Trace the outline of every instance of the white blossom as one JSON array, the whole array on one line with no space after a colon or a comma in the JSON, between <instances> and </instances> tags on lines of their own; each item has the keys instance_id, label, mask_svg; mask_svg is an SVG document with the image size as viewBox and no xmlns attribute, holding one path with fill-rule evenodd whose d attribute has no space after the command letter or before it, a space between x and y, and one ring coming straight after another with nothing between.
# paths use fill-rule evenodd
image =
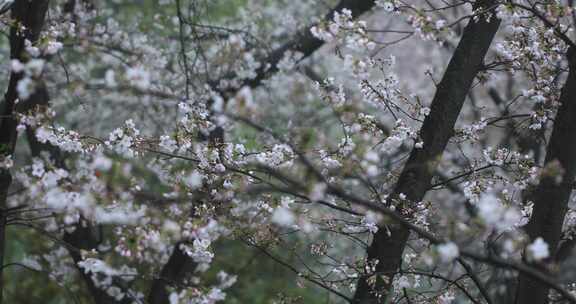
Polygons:
<instances>
[{"instance_id":1,"label":"white blossom","mask_svg":"<svg viewBox=\"0 0 576 304\"><path fill-rule=\"evenodd\" d=\"M455 259L460 255L458 246L455 243L451 242L447 242L449 243L445 243L438 245L437 245L436 249L438 253L439 257L442 262L447 263L451 262Z\"/></svg>"},{"instance_id":2,"label":"white blossom","mask_svg":"<svg viewBox=\"0 0 576 304\"><path fill-rule=\"evenodd\" d=\"M295 222L295 216L293 212L287 208L281 206L276 208L272 214L272 216L271 221L276 224L280 226L288 227L292 226Z\"/></svg>"},{"instance_id":3,"label":"white blossom","mask_svg":"<svg viewBox=\"0 0 576 304\"><path fill-rule=\"evenodd\" d=\"M135 66L137 67L132 67L126 70L126 77L129 81L131 85L135 86L136 88L144 90L148 89L151 83L150 74L150 73L140 66Z\"/></svg>"},{"instance_id":4,"label":"white blossom","mask_svg":"<svg viewBox=\"0 0 576 304\"><path fill-rule=\"evenodd\" d=\"M550 253L549 249L549 245L540 237L539 237L534 240L534 242L527 246L527 253L528 259L532 260L533 261L539 261L549 257Z\"/></svg>"}]
</instances>

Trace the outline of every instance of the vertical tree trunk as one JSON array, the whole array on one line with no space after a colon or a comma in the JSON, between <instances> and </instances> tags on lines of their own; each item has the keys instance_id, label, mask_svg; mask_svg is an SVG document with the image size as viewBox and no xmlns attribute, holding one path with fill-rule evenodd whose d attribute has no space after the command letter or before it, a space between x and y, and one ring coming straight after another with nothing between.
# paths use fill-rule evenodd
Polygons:
<instances>
[{"instance_id":1,"label":"vertical tree trunk","mask_svg":"<svg viewBox=\"0 0 576 304\"><path fill-rule=\"evenodd\" d=\"M168 303L169 295L167 287L175 285L175 286L182 285L182 281L186 278L187 275L192 273L198 265L194 261L181 250L177 247L180 244L176 244L168 262L165 264L160 273L159 278L155 279L152 285L148 299L148 302L152 304Z\"/></svg>"},{"instance_id":2,"label":"vertical tree trunk","mask_svg":"<svg viewBox=\"0 0 576 304\"><path fill-rule=\"evenodd\" d=\"M576 51L574 47L570 47L567 54L569 69L568 77L562 89L561 95L559 100L560 104L546 151L545 165L549 165L554 162L558 162L563 170L562 175L562 181L558 183L555 175L544 172L539 184L532 194L532 199L534 207L531 219L525 228L531 240L542 237L549 246L551 258L555 257L562 230L563 223L567 208L567 204L571 194L576 173ZM529 303L539 304L547 302L548 288L524 275L519 275L516 300L516 304Z\"/></svg>"},{"instance_id":3,"label":"vertical tree trunk","mask_svg":"<svg viewBox=\"0 0 576 304\"><path fill-rule=\"evenodd\" d=\"M424 121L419 133L425 145L420 149L413 149L406 163L392 194L391 199L397 199L401 193L405 195L408 202L398 210L407 217L411 217L410 202L418 202L422 200L429 186L435 171L449 140L452 136L454 126L473 81L482 65L485 56L498 29L500 21L492 14L488 21L483 17L476 21L470 20L438 86L431 105L431 111ZM403 252L409 237L409 231L401 225L390 226L390 237L383 226L374 236L373 240L367 251L367 257L369 261L378 260L376 267L377 277L367 277L359 279L354 297L355 303L383 303L388 295L395 274L401 265ZM475 8L491 8L497 2L493 0L481 0L476 2Z\"/></svg>"},{"instance_id":4,"label":"vertical tree trunk","mask_svg":"<svg viewBox=\"0 0 576 304\"><path fill-rule=\"evenodd\" d=\"M12 17L15 23L11 28L9 40L10 44L11 58L24 62L28 59L25 53L25 40L35 43L38 39L44 23L46 12L48 8L49 0L36 0L34 1L16 1L11 10ZM16 103L18 96L16 88L18 83L22 78L22 74L12 72L10 75L9 85L3 102L2 117L0 125L0 153L1 157L10 157L13 155L17 137L16 127L17 123L15 115L18 110L26 105L27 100L20 100L17 108ZM8 193L12 180L12 176L10 170L5 168L0 168L0 265L4 265L4 257L6 233L6 217L5 210ZM2 273L2 267L0 267L0 303L2 300L4 283ZM20 26L26 29L21 30Z\"/></svg>"}]
</instances>

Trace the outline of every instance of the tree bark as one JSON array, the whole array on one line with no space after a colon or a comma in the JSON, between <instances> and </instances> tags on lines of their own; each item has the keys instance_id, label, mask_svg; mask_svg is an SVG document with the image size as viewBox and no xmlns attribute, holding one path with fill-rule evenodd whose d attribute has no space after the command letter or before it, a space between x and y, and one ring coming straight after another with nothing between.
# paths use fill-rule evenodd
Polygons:
<instances>
[{"instance_id":1,"label":"tree bark","mask_svg":"<svg viewBox=\"0 0 576 304\"><path fill-rule=\"evenodd\" d=\"M63 240L74 247L74 250L68 249L68 251L74 262L92 297L93 302L97 304L128 304L135 303L131 295L125 295L122 299L118 300L108 294L104 289L97 287L92 279L90 274L88 274L78 266L78 262L83 261L83 258L80 253L80 249L88 251L97 248L100 242L96 237L94 233L94 226L83 227L78 223L73 233L65 233ZM125 292L125 288L119 284L118 278L113 278L113 285L120 288Z\"/></svg>"},{"instance_id":2,"label":"tree bark","mask_svg":"<svg viewBox=\"0 0 576 304\"><path fill-rule=\"evenodd\" d=\"M421 201L429 188L434 173L450 138L453 136L453 129L464 102L475 78L483 63L484 58L498 29L500 22L491 10L489 21L482 17L477 21L471 19L463 32L462 37L448 65L431 104L431 111L424 121L419 133L424 143L423 149L413 149L395 186L390 199L397 200L400 194L406 195L406 202L402 202L399 212L407 217L411 217L410 204ZM354 303L384 303L388 295L395 274L401 265L403 252L409 237L409 230L399 225L389 225L390 235L384 226L374 235L373 240L367 251L368 261L378 260L376 267L377 278L364 277L359 280L354 297ZM475 8L491 8L497 3L493 0L481 0L476 2Z\"/></svg>"},{"instance_id":3,"label":"tree bark","mask_svg":"<svg viewBox=\"0 0 576 304\"><path fill-rule=\"evenodd\" d=\"M556 181L557 175L545 171L541 177L541 181L532 194L532 199L534 206L531 218L525 228L531 240L542 237L549 247L551 260L556 256L561 235L568 202L571 194L576 173L576 49L570 47L567 53L569 68L568 76L562 89L559 101L560 105L554 123L553 129L546 149L545 168L554 162L559 162L562 169L560 182ZM536 304L546 303L549 289L544 285L524 275L519 275L516 303L532 303ZM544 272L546 267L540 267Z\"/></svg>"},{"instance_id":4,"label":"tree bark","mask_svg":"<svg viewBox=\"0 0 576 304\"><path fill-rule=\"evenodd\" d=\"M181 285L183 280L186 276L194 271L197 265L192 259L179 249L178 244L174 246L174 251L160 273L160 277L154 281L154 283L151 288L150 294L148 300L149 303L168 303L169 295L167 288L172 285Z\"/></svg>"},{"instance_id":5,"label":"tree bark","mask_svg":"<svg viewBox=\"0 0 576 304\"><path fill-rule=\"evenodd\" d=\"M37 41L43 26L49 1L47 0L36 0L34 1L16 1L12 6L11 10L12 18L16 23L11 28L9 40L11 59L16 59L23 62L27 61L27 57L25 53L25 39L33 43ZM2 113L2 118L0 122L0 155L4 158L13 156L17 137L16 127L17 123L15 115L21 108L26 106L27 100L22 100L17 104L18 95L17 90L17 84L23 77L22 73L17 73L11 72L8 88L4 98ZM6 168L0 168L0 265L4 266L4 254L6 242L6 204L9 190L12 180L12 176L10 170ZM4 284L2 267L0 267L0 304L2 301ZM22 25L25 29L21 30L18 25Z\"/></svg>"}]
</instances>

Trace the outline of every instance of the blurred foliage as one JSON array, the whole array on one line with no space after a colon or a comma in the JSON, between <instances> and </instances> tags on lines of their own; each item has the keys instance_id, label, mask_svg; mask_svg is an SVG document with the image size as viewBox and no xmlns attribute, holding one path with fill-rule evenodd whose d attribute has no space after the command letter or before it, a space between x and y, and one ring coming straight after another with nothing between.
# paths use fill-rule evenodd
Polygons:
<instances>
[{"instance_id":1,"label":"blurred foliage","mask_svg":"<svg viewBox=\"0 0 576 304\"><path fill-rule=\"evenodd\" d=\"M222 241L215 244L215 261L213 271L221 270L238 275L238 282L227 290L227 298L225 303L235 304L252 303L256 304L273 303L326 303L327 294L324 290L317 289L308 282L302 282L304 289L298 286L298 276L291 271L265 255L264 253L239 241ZM274 252L282 260L294 263L288 256Z\"/></svg>"}]
</instances>

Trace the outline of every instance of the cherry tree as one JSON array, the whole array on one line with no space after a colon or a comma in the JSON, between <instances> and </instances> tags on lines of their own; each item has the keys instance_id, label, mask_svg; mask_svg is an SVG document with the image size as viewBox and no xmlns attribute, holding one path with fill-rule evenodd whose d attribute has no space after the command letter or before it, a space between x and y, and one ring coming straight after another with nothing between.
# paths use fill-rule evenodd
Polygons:
<instances>
[{"instance_id":1,"label":"cherry tree","mask_svg":"<svg viewBox=\"0 0 576 304\"><path fill-rule=\"evenodd\" d=\"M0 53L5 64L2 84L5 88L0 125L0 302L22 301L16 278L24 276L34 286L55 285L56 303L236 303L235 293L253 294L245 273L225 265L239 263L238 251L256 253L261 262L250 264L248 272L265 277L264 260L286 269L286 285L265 303L302 303L291 286L312 293L322 292L329 303L576 303L576 261L573 256L576 214L572 197L576 169L576 37L573 31L576 14L573 0L358 0L318 1L162 0L158 1L17 0L0 3L0 17L6 38Z\"/></svg>"}]
</instances>

